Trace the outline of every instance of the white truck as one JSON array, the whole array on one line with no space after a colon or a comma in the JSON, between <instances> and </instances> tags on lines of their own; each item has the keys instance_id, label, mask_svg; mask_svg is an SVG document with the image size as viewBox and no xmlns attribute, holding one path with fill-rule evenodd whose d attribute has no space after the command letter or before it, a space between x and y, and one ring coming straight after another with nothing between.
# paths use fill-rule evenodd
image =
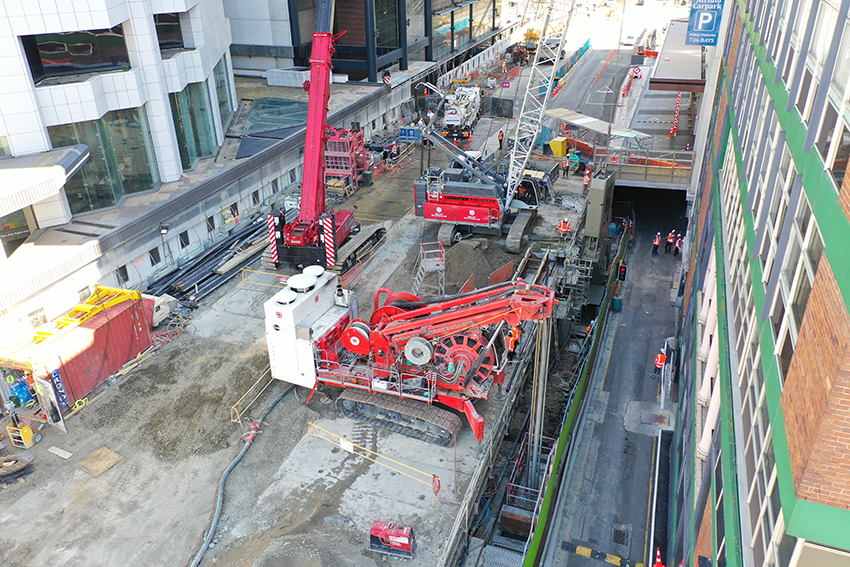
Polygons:
<instances>
[{"instance_id":1,"label":"white truck","mask_svg":"<svg viewBox=\"0 0 850 567\"><path fill-rule=\"evenodd\" d=\"M443 136L450 139L469 139L481 113L481 89L477 87L456 87L453 93L446 95L443 123Z\"/></svg>"}]
</instances>

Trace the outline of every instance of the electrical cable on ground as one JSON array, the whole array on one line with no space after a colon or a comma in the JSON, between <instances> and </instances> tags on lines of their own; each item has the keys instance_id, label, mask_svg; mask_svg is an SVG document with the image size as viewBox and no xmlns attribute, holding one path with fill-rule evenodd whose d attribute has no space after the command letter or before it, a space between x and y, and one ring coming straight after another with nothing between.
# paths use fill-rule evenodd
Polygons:
<instances>
[{"instance_id":1,"label":"electrical cable on ground","mask_svg":"<svg viewBox=\"0 0 850 567\"><path fill-rule=\"evenodd\" d=\"M252 444L257 432L259 431L259 427L274 407L294 389L294 386L289 386L280 393L269 405L255 422L250 431L242 436L246 443L241 450L231 462L223 474L220 480L216 495L216 505L214 514L206 537L200 549L191 561L191 567L198 567L202 561L206 552L210 545L216 532L223 506L223 500L225 484L230 473L245 455Z\"/></svg>"}]
</instances>

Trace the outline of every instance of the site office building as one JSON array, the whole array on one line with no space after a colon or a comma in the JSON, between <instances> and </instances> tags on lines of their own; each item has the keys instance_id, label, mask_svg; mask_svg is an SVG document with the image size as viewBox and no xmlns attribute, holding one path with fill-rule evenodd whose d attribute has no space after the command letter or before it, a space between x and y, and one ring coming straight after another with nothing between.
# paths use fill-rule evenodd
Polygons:
<instances>
[{"instance_id":1,"label":"site office building","mask_svg":"<svg viewBox=\"0 0 850 567\"><path fill-rule=\"evenodd\" d=\"M850 566L850 357L850 177L846 173L850 151L850 88L850 26L847 2L828 0L726 0L723 30L717 48L706 48L708 86L697 126L697 151L703 165L693 181L697 191L690 218L694 242L689 251L680 340L680 414L674 453L668 564L782 566Z\"/></svg>"}]
</instances>

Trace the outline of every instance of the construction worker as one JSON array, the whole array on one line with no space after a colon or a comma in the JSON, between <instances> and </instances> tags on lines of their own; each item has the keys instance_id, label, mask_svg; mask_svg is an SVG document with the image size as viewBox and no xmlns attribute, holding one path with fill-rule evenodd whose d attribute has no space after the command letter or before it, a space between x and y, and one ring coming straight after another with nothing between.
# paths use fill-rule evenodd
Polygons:
<instances>
[{"instance_id":1,"label":"construction worker","mask_svg":"<svg viewBox=\"0 0 850 567\"><path fill-rule=\"evenodd\" d=\"M571 224L567 218L563 218L557 225L557 229L560 234L562 238L567 239L571 231Z\"/></svg>"},{"instance_id":2,"label":"construction worker","mask_svg":"<svg viewBox=\"0 0 850 567\"><path fill-rule=\"evenodd\" d=\"M395 164L399 154L397 144L393 142L391 151L392 155L392 163Z\"/></svg>"},{"instance_id":3,"label":"construction worker","mask_svg":"<svg viewBox=\"0 0 850 567\"><path fill-rule=\"evenodd\" d=\"M661 372L666 361L666 354L662 348L655 358L655 365L656 369L652 376L654 378L658 378L661 376Z\"/></svg>"},{"instance_id":4,"label":"construction worker","mask_svg":"<svg viewBox=\"0 0 850 567\"><path fill-rule=\"evenodd\" d=\"M507 71L507 62L508 61L504 60L502 62L502 72L504 75Z\"/></svg>"},{"instance_id":5,"label":"construction worker","mask_svg":"<svg viewBox=\"0 0 850 567\"><path fill-rule=\"evenodd\" d=\"M507 342L508 356L509 360L512 360L515 351L518 345L519 340L521 335L519 327L516 325L512 325L509 331L507 338Z\"/></svg>"},{"instance_id":6,"label":"construction worker","mask_svg":"<svg viewBox=\"0 0 850 567\"><path fill-rule=\"evenodd\" d=\"M681 249L682 243L682 238L681 234L678 234L677 237L674 248L674 253L673 257L676 258L679 254Z\"/></svg>"},{"instance_id":7,"label":"construction worker","mask_svg":"<svg viewBox=\"0 0 850 567\"><path fill-rule=\"evenodd\" d=\"M661 233L659 232L658 231L653 241L652 255L657 257L658 253L658 249L661 242Z\"/></svg>"},{"instance_id":8,"label":"construction worker","mask_svg":"<svg viewBox=\"0 0 850 567\"><path fill-rule=\"evenodd\" d=\"M668 235L666 240L665 249L665 253L669 253L671 248L675 242L676 234L675 230L672 230Z\"/></svg>"},{"instance_id":9,"label":"construction worker","mask_svg":"<svg viewBox=\"0 0 850 567\"><path fill-rule=\"evenodd\" d=\"M500 129L498 133L499 150L502 150L503 148L504 133L502 129Z\"/></svg>"}]
</instances>

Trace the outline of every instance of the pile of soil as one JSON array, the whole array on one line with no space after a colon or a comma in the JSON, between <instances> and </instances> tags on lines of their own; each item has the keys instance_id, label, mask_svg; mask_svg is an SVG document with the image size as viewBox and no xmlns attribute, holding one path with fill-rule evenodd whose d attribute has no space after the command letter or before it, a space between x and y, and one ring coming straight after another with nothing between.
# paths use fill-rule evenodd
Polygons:
<instances>
[{"instance_id":1,"label":"pile of soil","mask_svg":"<svg viewBox=\"0 0 850 567\"><path fill-rule=\"evenodd\" d=\"M518 255L506 252L503 241L499 240L494 241L483 238L468 238L454 245L446 250L446 294L456 293L461 286L466 282L470 275L474 275L474 288L479 289L489 285L489 278L492 273L510 262L514 261L514 268L522 258Z\"/></svg>"}]
</instances>

